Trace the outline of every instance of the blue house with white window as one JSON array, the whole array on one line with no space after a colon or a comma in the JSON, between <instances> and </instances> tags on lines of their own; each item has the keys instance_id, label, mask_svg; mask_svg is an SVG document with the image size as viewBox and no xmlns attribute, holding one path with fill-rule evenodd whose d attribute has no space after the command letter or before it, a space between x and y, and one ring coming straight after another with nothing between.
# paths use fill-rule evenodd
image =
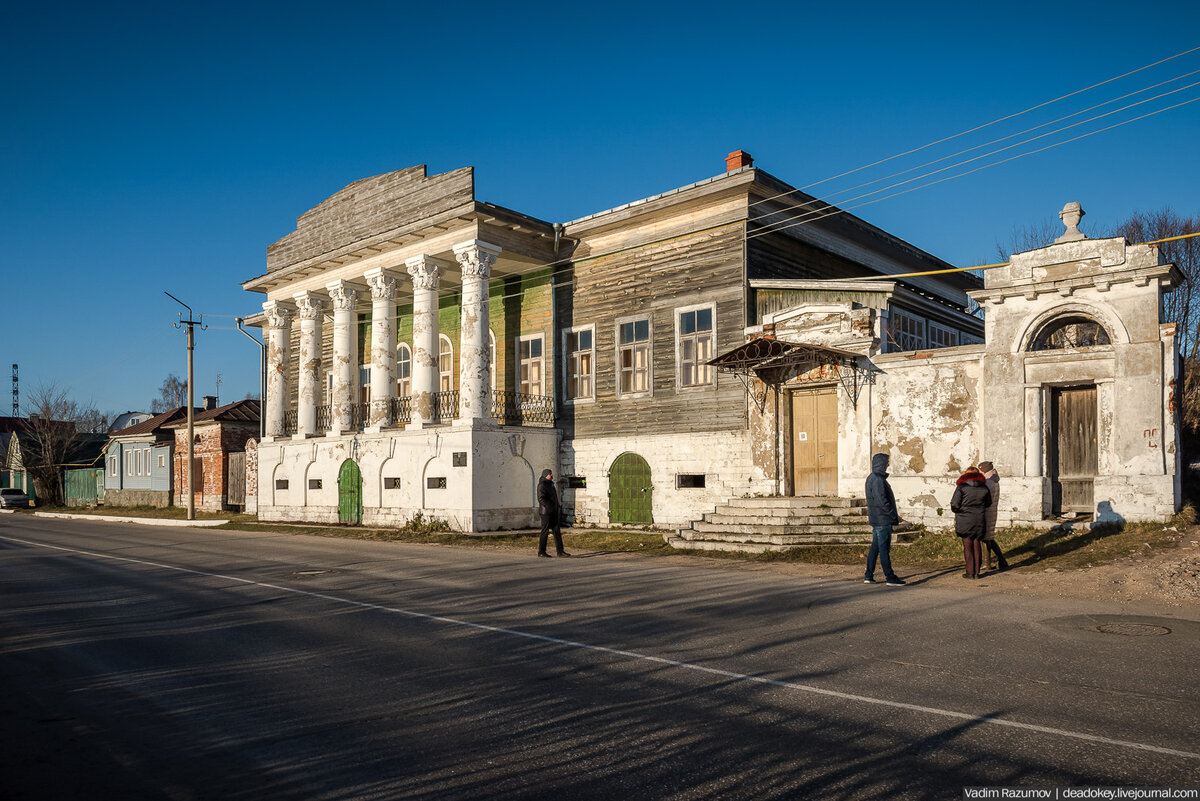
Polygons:
<instances>
[{"instance_id":1,"label":"blue house with white window","mask_svg":"<svg viewBox=\"0 0 1200 801\"><path fill-rule=\"evenodd\" d=\"M105 450L105 505L110 506L144 506L165 507L173 505L172 458L174 431L165 426L187 419L187 408L182 406L111 434Z\"/></svg>"}]
</instances>

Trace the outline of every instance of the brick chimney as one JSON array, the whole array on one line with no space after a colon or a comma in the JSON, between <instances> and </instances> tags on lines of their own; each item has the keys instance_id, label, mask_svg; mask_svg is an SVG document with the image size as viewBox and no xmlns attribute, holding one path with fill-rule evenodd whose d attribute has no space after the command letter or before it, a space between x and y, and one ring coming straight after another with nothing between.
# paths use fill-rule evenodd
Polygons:
<instances>
[{"instance_id":1,"label":"brick chimney","mask_svg":"<svg viewBox=\"0 0 1200 801\"><path fill-rule=\"evenodd\" d=\"M203 396L203 409L206 411L216 409L218 404L218 398L215 396Z\"/></svg>"},{"instance_id":2,"label":"brick chimney","mask_svg":"<svg viewBox=\"0 0 1200 801\"><path fill-rule=\"evenodd\" d=\"M742 150L738 150L728 154L726 158L727 172L732 172L740 168L753 166L753 157L748 153Z\"/></svg>"}]
</instances>

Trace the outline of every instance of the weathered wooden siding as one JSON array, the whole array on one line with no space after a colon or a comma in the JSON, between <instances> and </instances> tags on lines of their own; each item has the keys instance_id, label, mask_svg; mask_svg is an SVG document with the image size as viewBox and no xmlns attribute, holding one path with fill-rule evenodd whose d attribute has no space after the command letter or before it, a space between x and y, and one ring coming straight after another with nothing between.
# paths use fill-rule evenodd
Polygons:
<instances>
[{"instance_id":1,"label":"weathered wooden siding","mask_svg":"<svg viewBox=\"0 0 1200 801\"><path fill-rule=\"evenodd\" d=\"M569 438L613 434L735 430L747 425L744 388L729 376L716 376L716 387L677 389L675 308L713 302L716 306L716 355L744 342L743 224L730 224L722 228L581 261L560 272L556 330L591 324L596 325L596 403L560 404L562 427ZM648 315L651 322L651 395L638 398L617 398L616 319L639 315ZM556 378L563 366L555 362Z\"/></svg>"}]
</instances>

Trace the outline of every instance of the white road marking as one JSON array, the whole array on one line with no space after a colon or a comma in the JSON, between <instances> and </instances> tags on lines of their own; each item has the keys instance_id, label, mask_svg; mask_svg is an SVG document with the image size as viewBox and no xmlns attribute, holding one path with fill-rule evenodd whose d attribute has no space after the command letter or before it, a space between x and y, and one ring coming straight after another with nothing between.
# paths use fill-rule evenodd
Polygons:
<instances>
[{"instance_id":1,"label":"white road marking","mask_svg":"<svg viewBox=\"0 0 1200 801\"><path fill-rule=\"evenodd\" d=\"M1000 726L1155 753L1200 760L1200 754L1141 743L1110 738L1046 726L878 698L741 673L620 649L569 640L433 614L370 603L322 593L162 563L1 536L0 540L48 549L147 566L250 585L325 600L344 605L402 615L407 617L513 636L584 650L618 656L716 676L850 701L918 712L974 723Z\"/></svg>"}]
</instances>

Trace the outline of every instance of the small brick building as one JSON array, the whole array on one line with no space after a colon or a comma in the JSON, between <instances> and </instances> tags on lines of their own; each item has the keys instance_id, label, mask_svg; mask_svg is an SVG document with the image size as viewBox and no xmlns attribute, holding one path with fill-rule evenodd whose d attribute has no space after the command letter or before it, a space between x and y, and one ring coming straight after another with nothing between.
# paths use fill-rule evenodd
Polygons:
<instances>
[{"instance_id":1,"label":"small brick building","mask_svg":"<svg viewBox=\"0 0 1200 801\"><path fill-rule=\"evenodd\" d=\"M215 511L234 508L241 509L246 507L247 442L259 435L260 406L258 400L247 399L195 414L193 418L195 471L194 487L196 508ZM187 480L187 424L185 420L171 424L175 434L174 467L174 496L176 505L186 506Z\"/></svg>"}]
</instances>

